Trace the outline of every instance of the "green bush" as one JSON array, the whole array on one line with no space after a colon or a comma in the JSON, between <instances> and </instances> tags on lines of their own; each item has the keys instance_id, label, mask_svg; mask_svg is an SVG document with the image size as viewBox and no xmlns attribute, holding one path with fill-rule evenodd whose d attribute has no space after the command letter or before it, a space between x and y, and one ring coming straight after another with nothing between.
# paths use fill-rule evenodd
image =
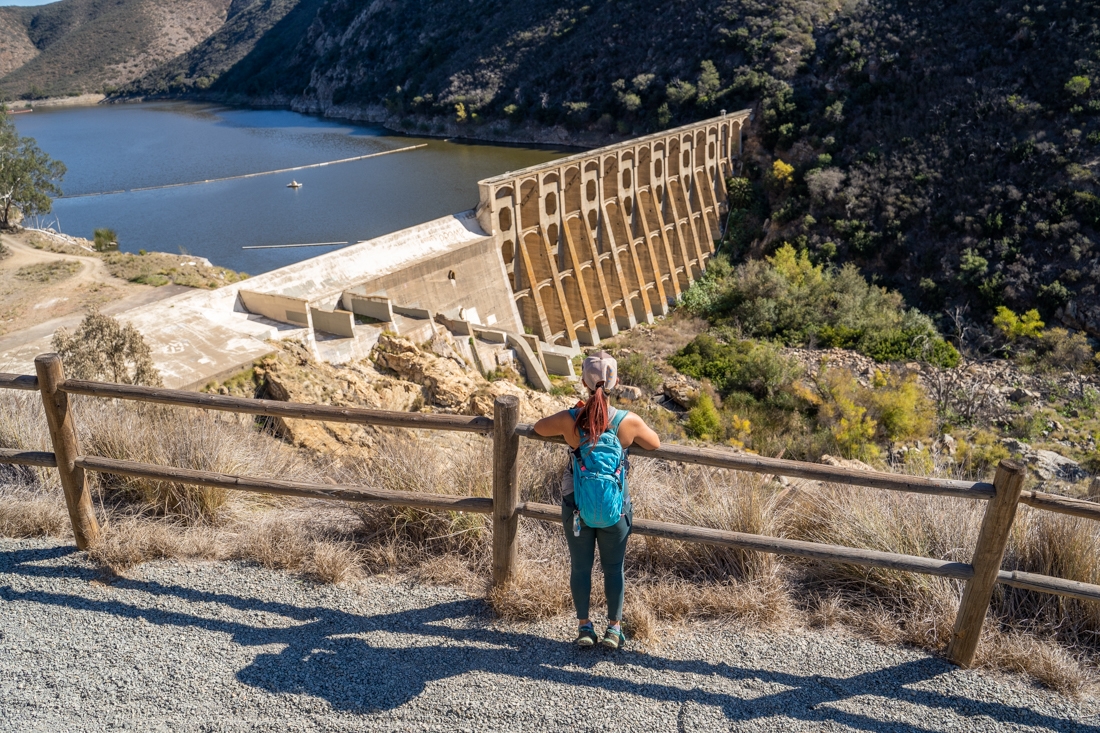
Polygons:
<instances>
[{"instance_id":1,"label":"green bush","mask_svg":"<svg viewBox=\"0 0 1100 733\"><path fill-rule=\"evenodd\" d=\"M623 384L639 387L651 391L655 391L661 387L663 379L660 373L651 360L639 353L632 353L618 360L619 378Z\"/></svg>"},{"instance_id":2,"label":"green bush","mask_svg":"<svg viewBox=\"0 0 1100 733\"><path fill-rule=\"evenodd\" d=\"M680 372L698 379L709 379L722 395L737 391L749 392L760 398L771 397L790 384L799 374L798 362L783 356L773 345L747 340L741 340L730 343L722 343L709 334L702 334L668 359L669 363Z\"/></svg>"},{"instance_id":3,"label":"green bush","mask_svg":"<svg viewBox=\"0 0 1100 733\"><path fill-rule=\"evenodd\" d=\"M98 228L94 230L94 249L98 252L104 252L114 250L118 248L117 234L113 229L107 228Z\"/></svg>"},{"instance_id":4,"label":"green bush","mask_svg":"<svg viewBox=\"0 0 1100 733\"><path fill-rule=\"evenodd\" d=\"M866 355L881 363L904 361L923 361L945 368L953 368L960 362L961 356L955 347L942 339L923 330L897 330L866 337L861 349Z\"/></svg>"},{"instance_id":5,"label":"green bush","mask_svg":"<svg viewBox=\"0 0 1100 733\"><path fill-rule=\"evenodd\" d=\"M1094 364L1094 352L1086 336L1080 332L1071 332L1062 328L1052 328L1044 331L1039 338L1039 367L1046 371L1062 371L1091 372Z\"/></svg>"},{"instance_id":6,"label":"green bush","mask_svg":"<svg viewBox=\"0 0 1100 733\"><path fill-rule=\"evenodd\" d=\"M774 339L788 345L820 345L858 350L879 361L922 360L950 368L960 361L956 349L941 338L930 319L913 309L905 309L900 294L868 283L851 263L835 270L812 262L808 253L785 243L772 256L731 267L726 258L716 257L706 273L683 296L682 307L718 325L729 325L749 337Z\"/></svg>"},{"instance_id":7,"label":"green bush","mask_svg":"<svg viewBox=\"0 0 1100 733\"><path fill-rule=\"evenodd\" d=\"M701 393L696 399L692 407L687 414L687 423L686 428L689 435L702 440L715 440L721 438L722 422L718 411L711 397L705 393Z\"/></svg>"}]
</instances>

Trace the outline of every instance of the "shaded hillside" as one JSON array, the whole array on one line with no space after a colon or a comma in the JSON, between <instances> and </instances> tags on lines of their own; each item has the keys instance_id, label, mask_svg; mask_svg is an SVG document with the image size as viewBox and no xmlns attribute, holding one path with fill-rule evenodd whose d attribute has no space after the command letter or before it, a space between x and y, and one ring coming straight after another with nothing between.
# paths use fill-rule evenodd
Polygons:
<instances>
[{"instance_id":1,"label":"shaded hillside","mask_svg":"<svg viewBox=\"0 0 1100 733\"><path fill-rule=\"evenodd\" d=\"M0 9L0 30L3 34L4 46L0 53L0 95L12 98L33 98L110 91L191 48L221 25L226 17L229 0L64 0L44 6Z\"/></svg>"},{"instance_id":2,"label":"shaded hillside","mask_svg":"<svg viewBox=\"0 0 1100 733\"><path fill-rule=\"evenodd\" d=\"M1095 175L1100 151L1100 2L1091 0L1031 6L1020 0L957 3L874 0L842 8L821 0L686 0L677 3L605 2L360 3L327 0L296 44L290 43L313 9L305 4L275 42L266 39L209 87L219 97L288 104L305 111L382 120L398 128L497 137L537 137L550 126L586 140L639 134L748 105L757 109L747 174L753 182L736 238L741 251L768 252L786 239L821 261L853 261L930 312L969 307L969 315L944 326L987 325L992 308L1003 303L1018 309L1038 305L1049 318L1073 302L1066 320L1100 334L1100 266L1095 249L1100 212ZM776 158L794 166L790 174L770 175Z\"/></svg>"},{"instance_id":3,"label":"shaded hillside","mask_svg":"<svg viewBox=\"0 0 1100 733\"><path fill-rule=\"evenodd\" d=\"M152 70L121 90L119 94L162 95L175 95L199 92L206 89L223 74L232 68L234 78L247 77L251 70L261 74L275 72L277 57L296 45L306 32L322 0L234 0L225 23L209 37L188 52Z\"/></svg>"},{"instance_id":4,"label":"shaded hillside","mask_svg":"<svg viewBox=\"0 0 1100 733\"><path fill-rule=\"evenodd\" d=\"M238 0L223 27L201 45L127 85L123 95L197 94L222 100L291 106L302 111L384 122L399 129L494 138L608 142L751 105L757 111L743 171L753 184L741 191L733 244L735 253L766 254L787 240L819 261L854 262L959 332L989 324L991 310L1002 303L1018 310L1038 306L1048 319L1061 312L1066 322L1100 334L1100 263L1095 247L1100 219L1096 177L1100 148L1100 0L1064 0L1034 7L1023 0L978 0L962 3L873 0L844 5L826 0L689 0L660 4L628 0L587 0L465 3L328 0ZM0 82L3 87L46 65L46 51ZM53 34L46 10L33 9L41 15L33 41ZM106 7L106 0L62 0L59 8Z\"/></svg>"}]
</instances>

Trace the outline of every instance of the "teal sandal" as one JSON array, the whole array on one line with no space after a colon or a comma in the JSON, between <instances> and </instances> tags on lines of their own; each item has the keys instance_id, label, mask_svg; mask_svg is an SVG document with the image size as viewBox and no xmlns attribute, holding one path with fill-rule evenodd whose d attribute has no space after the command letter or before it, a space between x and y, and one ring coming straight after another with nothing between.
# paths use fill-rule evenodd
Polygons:
<instances>
[{"instance_id":1,"label":"teal sandal","mask_svg":"<svg viewBox=\"0 0 1100 733\"><path fill-rule=\"evenodd\" d=\"M593 625L589 623L578 628L578 635L574 642L578 647L585 648L589 648L594 647L598 640L597 635L595 634Z\"/></svg>"},{"instance_id":2,"label":"teal sandal","mask_svg":"<svg viewBox=\"0 0 1100 733\"><path fill-rule=\"evenodd\" d=\"M622 647L625 642L625 636L621 630L609 626L605 633L603 638L600 643L605 647L612 649L618 649Z\"/></svg>"}]
</instances>

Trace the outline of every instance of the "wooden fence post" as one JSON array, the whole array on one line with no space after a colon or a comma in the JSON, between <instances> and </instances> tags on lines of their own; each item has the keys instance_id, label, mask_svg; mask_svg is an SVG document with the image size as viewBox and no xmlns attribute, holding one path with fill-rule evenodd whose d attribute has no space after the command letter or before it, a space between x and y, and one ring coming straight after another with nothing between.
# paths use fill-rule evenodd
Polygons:
<instances>
[{"instance_id":1,"label":"wooden fence post","mask_svg":"<svg viewBox=\"0 0 1100 733\"><path fill-rule=\"evenodd\" d=\"M62 362L56 352L35 357L35 365L45 413L77 547L85 551L98 540L100 532L84 470L76 465L74 461L80 454L78 440L67 394L57 388L64 380Z\"/></svg>"},{"instance_id":2,"label":"wooden fence post","mask_svg":"<svg viewBox=\"0 0 1100 733\"><path fill-rule=\"evenodd\" d=\"M1001 460L994 479L995 495L988 503L972 561L974 575L966 584L947 651L948 658L960 667L969 667L973 663L983 624L1000 568L1026 475L1026 467L1017 461Z\"/></svg>"},{"instance_id":3,"label":"wooden fence post","mask_svg":"<svg viewBox=\"0 0 1100 733\"><path fill-rule=\"evenodd\" d=\"M494 450L493 473L493 554L492 567L494 584L503 584L509 580L513 571L518 520L516 509L519 499L518 472L518 458L519 436L516 431L519 417L519 399L513 395L496 396L494 404L493 445Z\"/></svg>"}]
</instances>

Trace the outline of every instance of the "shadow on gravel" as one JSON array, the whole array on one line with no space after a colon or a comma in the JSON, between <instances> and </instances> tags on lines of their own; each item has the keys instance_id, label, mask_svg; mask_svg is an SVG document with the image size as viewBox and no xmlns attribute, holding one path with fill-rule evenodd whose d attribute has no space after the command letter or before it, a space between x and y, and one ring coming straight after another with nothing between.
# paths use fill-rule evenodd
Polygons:
<instances>
[{"instance_id":1,"label":"shadow on gravel","mask_svg":"<svg viewBox=\"0 0 1100 733\"><path fill-rule=\"evenodd\" d=\"M925 658L847 678L792 674L701 660L677 660L629 650L613 654L598 650L579 651L571 643L505 629L493 623L486 604L476 600L453 601L415 610L367 616L321 607L308 607L118 577L114 589L171 598L198 604L213 604L255 614L271 614L296 624L271 628L217 618L208 605L194 614L139 607L130 603L0 586L0 601L58 605L162 625L193 627L229 634L236 643L246 646L284 645L282 652L262 652L236 675L242 683L270 692L315 695L343 711L366 713L395 708L419 696L430 682L475 671L548 682L580 688L593 688L679 704L691 702L720 709L730 721L742 721L781 715L824 724L838 724L865 731L932 730L849 712L832 706L862 697L950 711L984 725L1000 723L1068 730L1100 731L1100 727L1036 712L1028 708L972 699L920 688L918 684L956 669L943 659ZM74 551L68 547L0 552L0 573L91 581L98 573L86 567L38 563L56 560ZM716 675L734 683L745 695L714 691ZM618 678L595 666L612 660L624 669ZM638 671L660 672L660 682L638 682ZM379 643L378 632L385 632L389 645Z\"/></svg>"}]
</instances>

